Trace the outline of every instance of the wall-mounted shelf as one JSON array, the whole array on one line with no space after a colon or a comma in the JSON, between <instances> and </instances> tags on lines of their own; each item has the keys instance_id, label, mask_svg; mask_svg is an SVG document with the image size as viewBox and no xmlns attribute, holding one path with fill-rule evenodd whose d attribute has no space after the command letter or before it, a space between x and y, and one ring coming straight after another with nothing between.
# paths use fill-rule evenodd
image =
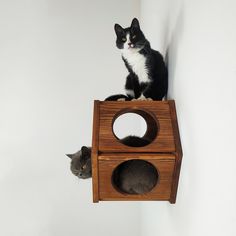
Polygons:
<instances>
[{"instance_id":1,"label":"wall-mounted shelf","mask_svg":"<svg viewBox=\"0 0 236 236\"><path fill-rule=\"evenodd\" d=\"M94 101L93 137L92 146L92 167L93 189L93 201L96 202L103 200L165 200L175 204L182 157L182 152L174 100L167 101L131 101L121 102L117 101L113 102L109 101ZM117 190L112 179L114 171L118 166L128 160L143 160L152 164L157 171L158 175L158 180L156 185L148 192L144 194L127 194ZM149 144L141 147L135 147L124 145L115 135L113 131L113 125L115 120L122 114L131 112L139 114L144 118L147 124L147 130L144 137L152 141Z\"/></svg>"}]
</instances>

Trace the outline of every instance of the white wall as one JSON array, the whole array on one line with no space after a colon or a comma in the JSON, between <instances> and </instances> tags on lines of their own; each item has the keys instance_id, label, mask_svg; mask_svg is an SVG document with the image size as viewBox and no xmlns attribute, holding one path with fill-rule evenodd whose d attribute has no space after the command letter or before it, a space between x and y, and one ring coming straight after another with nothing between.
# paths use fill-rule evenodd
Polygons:
<instances>
[{"instance_id":1,"label":"white wall","mask_svg":"<svg viewBox=\"0 0 236 236\"><path fill-rule=\"evenodd\" d=\"M157 235L166 236L189 236L210 235L219 236L223 235L232 236L236 235L236 229L235 225L236 219L236 190L235 185L236 173L235 169L236 163L235 153L236 115L236 95L235 91L236 81L236 2L232 0L220 1L202 0L198 1L190 0L183 1L141 0L141 22L144 26L144 31L149 37L152 44L160 47L161 52L165 50L164 44L160 43L167 34L169 39L168 56L169 78L170 85L169 98L175 99L176 103L184 156L183 160L176 206L165 202L151 202L143 203L142 214L142 220L143 224L142 235L149 236Z\"/></svg>"},{"instance_id":2,"label":"white wall","mask_svg":"<svg viewBox=\"0 0 236 236\"><path fill-rule=\"evenodd\" d=\"M77 151L82 145L91 143L92 108L94 99L102 99L108 95L122 91L126 72L118 51L115 47L114 22L129 26L132 17L139 14L139 0L65 1L0 1L0 150L0 235L9 236L31 236L100 235L140 235L140 228L145 236L160 235L164 236L235 235L236 208L235 169L235 124L236 108L235 104L236 52L236 4L234 0L218 1L203 0L197 1L190 0L186 1L141 0L141 25L153 48L158 49L164 54L168 47L168 62L170 78L169 98L174 98L176 102L184 155L176 206L165 202L142 202L142 211L139 210L139 202L109 202L92 204L91 181L79 181L69 172L69 162L64 153Z\"/></svg>"},{"instance_id":3,"label":"white wall","mask_svg":"<svg viewBox=\"0 0 236 236\"><path fill-rule=\"evenodd\" d=\"M133 17L139 14L139 5L137 0L105 0L99 1L77 0L67 0L21 1L8 0L0 2L0 141L0 223L0 236L63 236L68 235L72 236L111 235L118 236L139 235L139 204L135 202L108 202L96 204L92 203L91 180L85 181L80 181L69 171L69 159L63 154L77 151L81 146L91 144L93 99L103 99L110 94L123 91L123 86L127 72L120 57L119 51L115 46L115 34L113 28L114 23L118 22L123 25L129 25Z\"/></svg>"}]
</instances>

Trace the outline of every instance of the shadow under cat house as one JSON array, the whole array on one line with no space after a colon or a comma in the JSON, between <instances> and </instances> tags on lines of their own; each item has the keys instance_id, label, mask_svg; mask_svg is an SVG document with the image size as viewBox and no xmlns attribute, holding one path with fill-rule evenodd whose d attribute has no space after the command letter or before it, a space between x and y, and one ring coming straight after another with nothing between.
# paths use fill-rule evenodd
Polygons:
<instances>
[{"instance_id":1,"label":"shadow under cat house","mask_svg":"<svg viewBox=\"0 0 236 236\"><path fill-rule=\"evenodd\" d=\"M93 135L92 146L92 168L93 190L93 202L103 201L128 200L155 200L168 201L175 204L176 199L180 170L182 157L182 152L174 100L167 101L94 101ZM143 117L147 125L147 129L143 137L139 138L131 135L128 140L124 139L119 139L114 132L114 122L122 115L128 113L134 113Z\"/></svg>"}]
</instances>

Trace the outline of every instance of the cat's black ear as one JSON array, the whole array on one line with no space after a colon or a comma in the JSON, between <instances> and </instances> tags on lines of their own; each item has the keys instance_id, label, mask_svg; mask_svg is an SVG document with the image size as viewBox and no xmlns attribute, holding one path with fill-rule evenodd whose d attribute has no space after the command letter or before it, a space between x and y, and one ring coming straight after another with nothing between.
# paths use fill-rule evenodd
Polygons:
<instances>
[{"instance_id":1,"label":"cat's black ear","mask_svg":"<svg viewBox=\"0 0 236 236\"><path fill-rule=\"evenodd\" d=\"M115 24L114 27L114 29L116 33L116 35L120 35L123 31L124 30L119 24Z\"/></svg>"},{"instance_id":2,"label":"cat's black ear","mask_svg":"<svg viewBox=\"0 0 236 236\"><path fill-rule=\"evenodd\" d=\"M132 20L131 27L131 28L135 28L140 29L140 27L139 22L137 18L135 18Z\"/></svg>"},{"instance_id":3,"label":"cat's black ear","mask_svg":"<svg viewBox=\"0 0 236 236\"><path fill-rule=\"evenodd\" d=\"M73 155L74 154L67 154L65 155L72 159Z\"/></svg>"}]
</instances>

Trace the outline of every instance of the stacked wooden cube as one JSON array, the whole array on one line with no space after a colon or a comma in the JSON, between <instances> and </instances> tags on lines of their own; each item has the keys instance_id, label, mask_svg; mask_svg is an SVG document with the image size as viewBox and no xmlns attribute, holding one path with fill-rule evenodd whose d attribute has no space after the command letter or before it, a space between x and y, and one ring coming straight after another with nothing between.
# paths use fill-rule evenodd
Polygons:
<instances>
[{"instance_id":1,"label":"stacked wooden cube","mask_svg":"<svg viewBox=\"0 0 236 236\"><path fill-rule=\"evenodd\" d=\"M165 200L175 204L178 185L182 156L182 152L177 120L175 103L172 99L167 101L103 101L94 101L93 137L92 144L92 167L93 189L93 202L104 200ZM130 160L143 160L150 163L156 168L158 175L158 180L156 185L148 193L142 194L128 194L118 190L114 185L112 178L114 170L121 164ZM134 147L125 145L118 139L114 133L113 128L114 121L120 116L126 113L134 113L138 114L144 118L147 124L147 131L143 137L151 141L149 144L141 147Z\"/></svg>"}]
</instances>

